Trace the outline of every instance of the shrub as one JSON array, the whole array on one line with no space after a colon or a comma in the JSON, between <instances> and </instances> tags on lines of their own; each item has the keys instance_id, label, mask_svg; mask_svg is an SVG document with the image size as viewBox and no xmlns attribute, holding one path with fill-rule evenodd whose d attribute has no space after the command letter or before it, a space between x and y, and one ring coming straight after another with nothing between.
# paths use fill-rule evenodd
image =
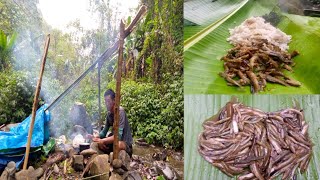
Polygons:
<instances>
[{"instance_id":1,"label":"shrub","mask_svg":"<svg viewBox=\"0 0 320 180\"><path fill-rule=\"evenodd\" d=\"M27 75L21 72L15 72L5 71L0 73L0 124L7 123L15 123L20 122L26 118L30 114L32 110L34 89L27 81Z\"/></svg>"},{"instance_id":2,"label":"shrub","mask_svg":"<svg viewBox=\"0 0 320 180\"><path fill-rule=\"evenodd\" d=\"M149 83L144 83L127 80L122 79L121 94L121 105L125 108L134 136L144 138L147 142L177 149L183 148L183 82L182 77L171 77L166 82L166 84L156 85ZM108 84L108 88L111 88L115 90L115 82Z\"/></svg>"}]
</instances>

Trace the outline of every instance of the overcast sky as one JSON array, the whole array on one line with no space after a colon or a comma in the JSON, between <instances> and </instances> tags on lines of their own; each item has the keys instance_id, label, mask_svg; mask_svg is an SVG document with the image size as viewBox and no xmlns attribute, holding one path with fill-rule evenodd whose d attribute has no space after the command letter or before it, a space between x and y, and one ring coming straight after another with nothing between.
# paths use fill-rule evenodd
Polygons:
<instances>
[{"instance_id":1,"label":"overcast sky","mask_svg":"<svg viewBox=\"0 0 320 180\"><path fill-rule=\"evenodd\" d=\"M61 30L65 30L67 24L74 20L79 19L82 26L87 29L92 29L97 28L97 23L93 20L94 18L90 12L88 12L89 4L89 0L40 0L38 8L40 9L44 18L47 23L53 27ZM138 6L139 0L110 0L111 6L115 6L116 4L120 4L118 7L119 11L121 12L120 17L126 18L129 12L129 8L135 8Z\"/></svg>"}]
</instances>

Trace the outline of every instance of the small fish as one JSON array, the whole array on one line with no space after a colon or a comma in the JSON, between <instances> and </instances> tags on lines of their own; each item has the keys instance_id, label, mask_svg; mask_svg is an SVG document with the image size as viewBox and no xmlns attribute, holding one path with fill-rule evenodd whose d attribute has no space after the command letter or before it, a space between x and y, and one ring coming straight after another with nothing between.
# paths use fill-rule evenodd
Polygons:
<instances>
[{"instance_id":1,"label":"small fish","mask_svg":"<svg viewBox=\"0 0 320 180\"><path fill-rule=\"evenodd\" d=\"M277 83L285 86L289 86L287 83L282 80L279 79L269 75L266 75L266 79L267 81Z\"/></svg>"},{"instance_id":2,"label":"small fish","mask_svg":"<svg viewBox=\"0 0 320 180\"><path fill-rule=\"evenodd\" d=\"M248 76L250 80L253 84L254 89L254 93L258 92L260 88L259 89L259 84L257 78L257 76L251 71L246 71L246 73Z\"/></svg>"},{"instance_id":3,"label":"small fish","mask_svg":"<svg viewBox=\"0 0 320 180\"><path fill-rule=\"evenodd\" d=\"M301 86L301 83L299 81L291 79L286 79L285 82L292 86L296 86L297 87Z\"/></svg>"},{"instance_id":4,"label":"small fish","mask_svg":"<svg viewBox=\"0 0 320 180\"><path fill-rule=\"evenodd\" d=\"M199 143L198 150L201 156L207 161L229 176L239 175L237 179L274 179L281 175L283 179L291 179L296 177L296 169L299 168L301 172L305 172L312 156L312 142L308 135L308 125L304 118L303 111L299 107L283 109L279 111L266 113L258 109L246 106L233 99L232 101L227 103L219 112L219 113L203 123L204 131L199 135L198 139Z\"/></svg>"},{"instance_id":5,"label":"small fish","mask_svg":"<svg viewBox=\"0 0 320 180\"><path fill-rule=\"evenodd\" d=\"M238 82L234 80L224 73L220 72L222 73L219 73L220 76L225 78L225 80L226 80L230 83L236 85L240 87L242 87Z\"/></svg>"},{"instance_id":6,"label":"small fish","mask_svg":"<svg viewBox=\"0 0 320 180\"><path fill-rule=\"evenodd\" d=\"M253 71L254 65L257 60L258 60L259 56L257 55L253 55L249 60L249 66L251 71Z\"/></svg>"},{"instance_id":7,"label":"small fish","mask_svg":"<svg viewBox=\"0 0 320 180\"><path fill-rule=\"evenodd\" d=\"M296 50L295 50L290 54L291 58L293 58L298 55L301 54Z\"/></svg>"},{"instance_id":8,"label":"small fish","mask_svg":"<svg viewBox=\"0 0 320 180\"><path fill-rule=\"evenodd\" d=\"M282 66L287 70L292 72L293 70L289 65L285 64Z\"/></svg>"}]
</instances>

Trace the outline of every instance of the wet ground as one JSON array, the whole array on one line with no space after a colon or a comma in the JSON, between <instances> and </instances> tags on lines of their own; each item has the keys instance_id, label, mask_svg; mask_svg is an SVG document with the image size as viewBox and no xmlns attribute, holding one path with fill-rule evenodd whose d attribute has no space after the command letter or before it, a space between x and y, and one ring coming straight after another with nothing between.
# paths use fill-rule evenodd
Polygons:
<instances>
[{"instance_id":1,"label":"wet ground","mask_svg":"<svg viewBox=\"0 0 320 180\"><path fill-rule=\"evenodd\" d=\"M166 154L163 156L166 156L166 160L165 162L170 166L178 173L180 177L183 177L183 165L184 167L183 158L183 152L181 152L170 150L166 150L165 148L152 146L145 146L133 145L133 155L135 155L139 156L140 160L142 160L143 164L149 167L152 167L153 163L156 159L155 158L156 155L161 154Z\"/></svg>"}]
</instances>

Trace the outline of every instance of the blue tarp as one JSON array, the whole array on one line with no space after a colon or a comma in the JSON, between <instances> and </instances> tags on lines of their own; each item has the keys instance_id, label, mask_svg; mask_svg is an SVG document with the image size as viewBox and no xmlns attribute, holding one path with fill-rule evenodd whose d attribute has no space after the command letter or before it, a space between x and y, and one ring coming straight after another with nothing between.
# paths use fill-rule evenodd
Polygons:
<instances>
[{"instance_id":1,"label":"blue tarp","mask_svg":"<svg viewBox=\"0 0 320 180\"><path fill-rule=\"evenodd\" d=\"M12 159L12 153L19 151L21 151L21 148L25 148L27 143L27 138L31 119L31 115L28 117L16 127L11 128L9 132L0 132L0 170L11 160L16 162L18 168L24 157L25 156L17 156ZM38 147L44 145L49 139L49 127L48 123L50 120L50 115L49 111L44 112L47 106L48 105L42 105L37 111L34 126L32 138L31 143L31 147Z\"/></svg>"}]
</instances>

